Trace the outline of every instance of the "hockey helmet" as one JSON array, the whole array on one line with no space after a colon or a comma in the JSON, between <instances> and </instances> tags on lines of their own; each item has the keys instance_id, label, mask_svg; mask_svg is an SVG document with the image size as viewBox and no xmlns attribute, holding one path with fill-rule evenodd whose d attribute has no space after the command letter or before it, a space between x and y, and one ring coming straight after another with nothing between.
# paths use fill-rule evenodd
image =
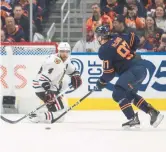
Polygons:
<instances>
[{"instance_id":1,"label":"hockey helmet","mask_svg":"<svg viewBox=\"0 0 166 152\"><path fill-rule=\"evenodd\" d=\"M71 48L68 42L60 42L58 46L58 52L62 51L66 51L71 52Z\"/></svg>"},{"instance_id":2,"label":"hockey helmet","mask_svg":"<svg viewBox=\"0 0 166 152\"><path fill-rule=\"evenodd\" d=\"M110 27L107 25L100 25L102 26L98 26L95 31L97 37L100 37L101 35L101 38L108 39L110 35Z\"/></svg>"},{"instance_id":3,"label":"hockey helmet","mask_svg":"<svg viewBox=\"0 0 166 152\"><path fill-rule=\"evenodd\" d=\"M71 53L71 48L69 44L70 43L64 42L60 42L58 46L58 53L61 59L65 62L67 60Z\"/></svg>"}]
</instances>

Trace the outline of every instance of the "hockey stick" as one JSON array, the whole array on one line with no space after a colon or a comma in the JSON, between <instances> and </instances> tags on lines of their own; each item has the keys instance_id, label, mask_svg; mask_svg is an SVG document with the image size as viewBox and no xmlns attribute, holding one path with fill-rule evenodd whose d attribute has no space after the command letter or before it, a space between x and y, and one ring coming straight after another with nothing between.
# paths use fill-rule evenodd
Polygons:
<instances>
[{"instance_id":1,"label":"hockey stick","mask_svg":"<svg viewBox=\"0 0 166 152\"><path fill-rule=\"evenodd\" d=\"M19 119L14 121L8 119L2 116L3 115L0 116L2 120L11 124L15 124L19 122L27 117L33 113L34 113L38 110L47 105L47 103L45 103L43 104L31 112L25 115ZM57 98L68 91L68 90L72 88L72 86L69 86L67 89L58 94L56 98Z\"/></svg>"},{"instance_id":2,"label":"hockey stick","mask_svg":"<svg viewBox=\"0 0 166 152\"><path fill-rule=\"evenodd\" d=\"M68 112L78 105L86 98L94 91L96 90L93 90L89 92L79 100L73 105L70 107L59 116L51 121L51 123L54 123L58 120Z\"/></svg>"}]
</instances>

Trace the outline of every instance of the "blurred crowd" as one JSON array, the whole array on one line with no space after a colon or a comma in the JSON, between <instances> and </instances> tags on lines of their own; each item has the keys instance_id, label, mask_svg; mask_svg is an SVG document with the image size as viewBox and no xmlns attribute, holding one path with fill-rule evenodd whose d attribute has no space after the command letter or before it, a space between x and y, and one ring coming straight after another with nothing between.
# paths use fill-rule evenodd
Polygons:
<instances>
[{"instance_id":1,"label":"blurred crowd","mask_svg":"<svg viewBox=\"0 0 166 152\"><path fill-rule=\"evenodd\" d=\"M75 45L72 52L84 52L82 51L91 52L97 52L99 45L95 38L95 30L97 26L102 25L108 25L112 33L122 33L133 32L137 34L140 38L139 51L146 51L157 52L166 51L166 0L100 0L100 4L94 3L91 8L92 10L92 15L87 19L86 26L86 40L79 40ZM30 41L30 13L30 0L1 0L0 4L1 6L0 12L1 16L1 28L0 32L1 36L1 42L19 42ZM43 28L42 25L43 18L49 9L49 4L51 0L32 0L33 4L32 10L33 14L32 28L33 34L38 33L42 33Z\"/></svg>"},{"instance_id":2,"label":"blurred crowd","mask_svg":"<svg viewBox=\"0 0 166 152\"><path fill-rule=\"evenodd\" d=\"M95 34L95 30L97 26L102 25L108 25L112 33L112 34L117 33L124 33L133 32L137 34L140 38L139 51L144 51L157 52L166 51L166 0L111 0L101 0L99 5L96 3L91 6L92 11L92 16L87 19L86 25L87 33L86 42L80 41L77 42L73 49L73 52L78 52L80 46L86 45L86 49L83 51L90 52L97 52L96 48L100 46L96 43Z\"/></svg>"},{"instance_id":3,"label":"blurred crowd","mask_svg":"<svg viewBox=\"0 0 166 152\"><path fill-rule=\"evenodd\" d=\"M0 8L1 19L0 23L1 28L0 32L1 36L1 42L22 42L26 41L29 42L30 40L30 0L1 0L0 2L1 10ZM32 0L32 9L33 13L32 20L32 28L33 34L36 33L42 33L43 28L42 27L42 23L44 15L46 14L49 8L49 4L51 0Z\"/></svg>"}]
</instances>

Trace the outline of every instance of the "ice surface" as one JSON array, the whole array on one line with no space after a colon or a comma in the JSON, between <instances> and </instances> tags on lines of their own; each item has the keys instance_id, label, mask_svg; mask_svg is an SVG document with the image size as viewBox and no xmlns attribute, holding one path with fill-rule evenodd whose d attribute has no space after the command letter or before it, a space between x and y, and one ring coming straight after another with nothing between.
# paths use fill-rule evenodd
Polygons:
<instances>
[{"instance_id":1,"label":"ice surface","mask_svg":"<svg viewBox=\"0 0 166 152\"><path fill-rule=\"evenodd\" d=\"M158 128L154 129L149 124L149 116L139 111L139 116L142 124L140 129L125 130L121 128L121 124L126 121L122 113L118 111L72 111L67 114L64 123L46 124L32 124L26 120L21 122L17 124L9 124L2 121L0 123L0 152L166 152L166 112L161 112L165 114L165 118ZM14 120L21 117L23 115L4 115L8 118ZM46 130L45 127L51 127L51 130Z\"/></svg>"}]
</instances>

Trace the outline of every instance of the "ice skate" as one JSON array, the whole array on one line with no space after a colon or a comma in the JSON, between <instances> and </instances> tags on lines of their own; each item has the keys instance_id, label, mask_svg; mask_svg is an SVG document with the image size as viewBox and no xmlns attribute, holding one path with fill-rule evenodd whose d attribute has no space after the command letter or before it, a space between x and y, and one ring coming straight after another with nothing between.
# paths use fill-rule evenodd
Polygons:
<instances>
[{"instance_id":1,"label":"ice skate","mask_svg":"<svg viewBox=\"0 0 166 152\"><path fill-rule=\"evenodd\" d=\"M150 124L155 128L160 124L164 117L164 115L162 115L159 111L155 109L150 105L149 104L150 111L149 109L150 120Z\"/></svg>"},{"instance_id":2,"label":"ice skate","mask_svg":"<svg viewBox=\"0 0 166 152\"><path fill-rule=\"evenodd\" d=\"M133 118L129 121L123 124L122 125L123 128L128 128L132 127L139 128L140 124L139 118L138 117L138 113L136 113Z\"/></svg>"},{"instance_id":3,"label":"ice skate","mask_svg":"<svg viewBox=\"0 0 166 152\"><path fill-rule=\"evenodd\" d=\"M31 121L33 123L46 123L50 124L52 120L56 118L61 114L65 111L64 110L60 110L56 112L48 112L50 111L44 112L32 113L29 117L29 121ZM60 123L64 122L65 118L64 116L61 118L57 121L55 122Z\"/></svg>"},{"instance_id":4,"label":"ice skate","mask_svg":"<svg viewBox=\"0 0 166 152\"><path fill-rule=\"evenodd\" d=\"M28 118L30 119L28 120L34 123L39 123L40 121L40 120L37 114L35 113L31 113Z\"/></svg>"},{"instance_id":5,"label":"ice skate","mask_svg":"<svg viewBox=\"0 0 166 152\"><path fill-rule=\"evenodd\" d=\"M33 123L51 123L51 119L52 121L51 117L51 113L49 112L42 112L38 111L40 112L33 113L30 115L29 116L29 120Z\"/></svg>"}]
</instances>

